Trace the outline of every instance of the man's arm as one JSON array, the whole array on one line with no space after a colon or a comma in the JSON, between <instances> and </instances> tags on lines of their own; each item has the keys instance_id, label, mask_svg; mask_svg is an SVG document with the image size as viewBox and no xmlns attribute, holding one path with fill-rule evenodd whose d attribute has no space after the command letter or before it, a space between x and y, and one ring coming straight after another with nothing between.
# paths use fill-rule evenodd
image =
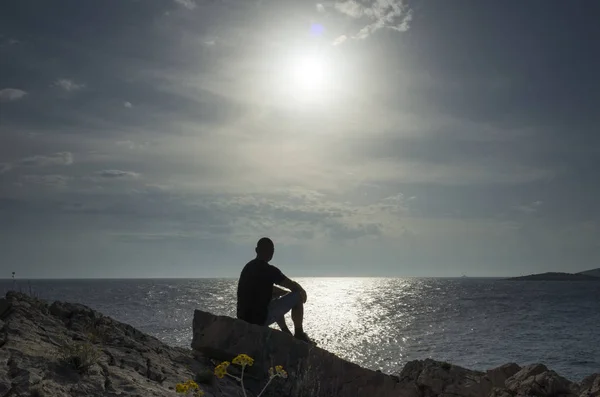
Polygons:
<instances>
[{"instance_id":1,"label":"man's arm","mask_svg":"<svg viewBox=\"0 0 600 397\"><path fill-rule=\"evenodd\" d=\"M282 281L278 284L286 288L287 288L293 292L297 292L301 294L304 303L306 303L307 297L306 291L300 286L297 282L293 281L286 277L284 277L283 281Z\"/></svg>"},{"instance_id":2,"label":"man's arm","mask_svg":"<svg viewBox=\"0 0 600 397\"><path fill-rule=\"evenodd\" d=\"M275 285L273 285L273 290L272 294L273 298L280 297L288 293L289 291L283 289Z\"/></svg>"}]
</instances>

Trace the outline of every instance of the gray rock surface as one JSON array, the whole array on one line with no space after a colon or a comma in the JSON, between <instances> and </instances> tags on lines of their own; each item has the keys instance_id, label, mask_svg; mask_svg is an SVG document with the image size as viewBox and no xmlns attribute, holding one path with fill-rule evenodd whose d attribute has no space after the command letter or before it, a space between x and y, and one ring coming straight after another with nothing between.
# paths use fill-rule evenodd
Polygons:
<instances>
[{"instance_id":1,"label":"gray rock surface","mask_svg":"<svg viewBox=\"0 0 600 397\"><path fill-rule=\"evenodd\" d=\"M578 396L578 386L572 382L560 376L556 372L549 370L544 364L532 364L524 367L513 376L508 379L505 384L506 388L515 395L520 396L527 396L531 395L540 396Z\"/></svg>"},{"instance_id":2,"label":"gray rock surface","mask_svg":"<svg viewBox=\"0 0 600 397\"><path fill-rule=\"evenodd\" d=\"M400 374L400 379L403 383L412 385L419 390L421 396L449 396L456 395L468 397L488 396L492 389L492 385L482 372L474 371L446 363L439 362L429 359L422 361L414 361L407 364Z\"/></svg>"},{"instance_id":3,"label":"gray rock surface","mask_svg":"<svg viewBox=\"0 0 600 397\"><path fill-rule=\"evenodd\" d=\"M600 397L600 373L596 373L587 377L582 381L581 386L581 392L580 397Z\"/></svg>"},{"instance_id":4,"label":"gray rock surface","mask_svg":"<svg viewBox=\"0 0 600 397\"><path fill-rule=\"evenodd\" d=\"M0 397L30 396L53 397L88 396L158 396L163 397L176 396L174 388L177 383L192 379L197 375L212 371L214 367L206 358L194 357L192 350L170 347L128 325L116 321L82 305L56 302L51 305L22 294L9 292L5 299L0 299L0 308L4 308L0 326ZM85 374L64 363L61 357L69 348L79 344L87 346L98 354ZM208 396L242 396L237 384L231 380L215 381L210 377L213 383L200 385Z\"/></svg>"},{"instance_id":5,"label":"gray rock surface","mask_svg":"<svg viewBox=\"0 0 600 397\"><path fill-rule=\"evenodd\" d=\"M493 387L500 388L504 388L506 380L513 376L521 370L521 368L518 364L514 363L508 363L496 368L487 371L486 376L490 381Z\"/></svg>"}]
</instances>

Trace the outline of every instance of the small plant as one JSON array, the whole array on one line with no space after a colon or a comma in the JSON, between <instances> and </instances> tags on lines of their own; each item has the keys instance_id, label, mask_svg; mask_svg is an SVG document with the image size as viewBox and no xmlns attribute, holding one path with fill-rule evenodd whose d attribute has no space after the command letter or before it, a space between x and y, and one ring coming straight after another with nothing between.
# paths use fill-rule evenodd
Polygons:
<instances>
[{"instance_id":1,"label":"small plant","mask_svg":"<svg viewBox=\"0 0 600 397\"><path fill-rule=\"evenodd\" d=\"M197 383L191 380L186 381L188 382L177 384L175 388L176 392L188 396L200 397L204 396L204 393L200 388Z\"/></svg>"},{"instance_id":2,"label":"small plant","mask_svg":"<svg viewBox=\"0 0 600 397\"><path fill-rule=\"evenodd\" d=\"M87 338L92 342L90 343L97 344L103 342L107 340L107 336L108 330L106 326L99 324L91 324L86 329L86 334Z\"/></svg>"},{"instance_id":3,"label":"small plant","mask_svg":"<svg viewBox=\"0 0 600 397\"><path fill-rule=\"evenodd\" d=\"M240 365L242 369L240 377L235 376L228 373L227 370L230 364L228 361L223 362L216 367L214 373L220 379L228 376L240 382L243 394L247 397L246 391L244 385L243 379L245 367L253 365L254 359L245 354L240 354L233 359L232 363L236 365ZM268 387L272 380L278 377L287 378L288 375L281 365L269 369L269 380L257 396L260 397Z\"/></svg>"},{"instance_id":4,"label":"small plant","mask_svg":"<svg viewBox=\"0 0 600 397\"><path fill-rule=\"evenodd\" d=\"M76 370L81 373L87 373L90 368L97 362L100 356L100 352L90 343L64 343L59 352L59 357L62 363Z\"/></svg>"}]
</instances>

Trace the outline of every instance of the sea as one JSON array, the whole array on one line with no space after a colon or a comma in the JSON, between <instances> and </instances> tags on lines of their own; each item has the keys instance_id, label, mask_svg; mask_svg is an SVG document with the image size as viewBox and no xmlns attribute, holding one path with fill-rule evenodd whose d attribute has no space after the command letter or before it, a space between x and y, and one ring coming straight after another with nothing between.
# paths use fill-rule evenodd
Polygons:
<instances>
[{"instance_id":1,"label":"sea","mask_svg":"<svg viewBox=\"0 0 600 397\"><path fill-rule=\"evenodd\" d=\"M422 278L297 278L307 291L309 297L305 307L305 330L321 347L362 366L392 374L398 373L409 360L431 358L478 370L485 370L510 362L522 365L541 362L572 381L581 381L583 377L600 371L600 283L583 281L511 281L495 279L460 278L454 279ZM118 320L129 324L173 346L190 347L194 308L220 315L235 316L237 279L92 279L86 280L32 280L0 280L0 293L13 288L50 301L56 300L82 303Z\"/></svg>"}]
</instances>

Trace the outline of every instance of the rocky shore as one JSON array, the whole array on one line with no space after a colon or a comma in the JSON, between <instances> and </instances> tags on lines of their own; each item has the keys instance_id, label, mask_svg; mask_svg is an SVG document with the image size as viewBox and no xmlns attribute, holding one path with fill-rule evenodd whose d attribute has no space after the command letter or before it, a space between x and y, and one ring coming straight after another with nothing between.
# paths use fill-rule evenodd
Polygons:
<instances>
[{"instance_id":1,"label":"rocky shore","mask_svg":"<svg viewBox=\"0 0 600 397\"><path fill-rule=\"evenodd\" d=\"M254 366L248 367L243 379L248 397L257 395L268 379L268 368L281 364L288 372L288 379L275 378L263 396L286 396L295 397L324 396L431 397L435 396L500 397L531 396L600 397L600 373L591 375L580 383L569 381L540 363L522 367L513 363L483 372L431 360L410 361L399 374L385 374L360 367L317 347L312 347L278 331L197 310L194 315L192 349L171 347L148 335L82 305L62 302L49 303L18 293L9 292L0 302L0 397L132 396L176 396L176 385L193 379L208 397L226 397L243 396L239 383L230 377L220 379L214 376L215 365L244 352L254 358ZM239 368L232 364L227 370L234 376L240 376Z\"/></svg>"}]
</instances>

